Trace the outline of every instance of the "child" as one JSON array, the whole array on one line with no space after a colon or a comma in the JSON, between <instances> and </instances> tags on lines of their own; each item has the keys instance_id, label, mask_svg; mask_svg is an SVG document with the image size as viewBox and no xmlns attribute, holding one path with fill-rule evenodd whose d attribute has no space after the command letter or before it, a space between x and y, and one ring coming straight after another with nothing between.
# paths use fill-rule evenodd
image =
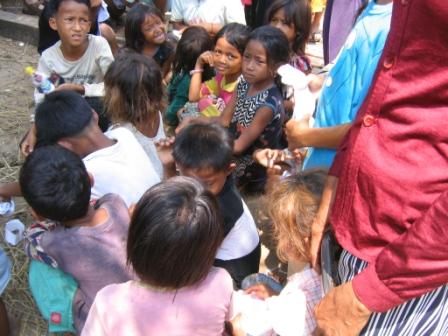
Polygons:
<instances>
[{"instance_id":1,"label":"child","mask_svg":"<svg viewBox=\"0 0 448 336\"><path fill-rule=\"evenodd\" d=\"M244 294L240 292L234 294L234 313L242 312L241 325L244 331L252 335L267 334L273 329L277 334L286 335L311 335L316 327L316 322L314 318L314 306L323 298L323 291L321 278L309 265L301 271L289 277L286 285L278 294L266 283L258 283L246 289ZM310 171L290 176L281 181L268 196L268 210L274 226L274 232L278 243L277 248L277 254L282 261L309 262L309 251L311 235L311 224L315 216L320 200L324 185L325 175L322 171ZM256 313L254 307L258 307Z\"/></svg>"},{"instance_id":2,"label":"child","mask_svg":"<svg viewBox=\"0 0 448 336\"><path fill-rule=\"evenodd\" d=\"M165 113L165 120L169 126L177 126L179 122L177 115L178 112L188 101L189 90L191 77L190 73L194 68L198 57L204 52L212 48L212 41L209 35L204 28L195 26L187 28L183 33L182 36L177 45L173 61L173 76L168 86L168 97L169 105Z\"/></svg>"},{"instance_id":3,"label":"child","mask_svg":"<svg viewBox=\"0 0 448 336\"><path fill-rule=\"evenodd\" d=\"M281 30L286 36L289 42L291 53L289 64L307 74L311 73L311 64L309 59L305 54L306 43L310 34L311 26L311 12L308 2L303 0L275 0L269 8L267 15L268 24Z\"/></svg>"},{"instance_id":4,"label":"child","mask_svg":"<svg viewBox=\"0 0 448 336\"><path fill-rule=\"evenodd\" d=\"M53 81L57 90L69 90L74 91L86 97L100 117L100 126L103 130L107 129L109 121L104 117L101 98L104 94L103 76L113 59L112 53L106 40L101 37L88 34L91 24L90 2L86 0L53 0L54 9L52 11L53 15L49 20L50 27L58 33L60 40L42 53L36 71ZM35 137L35 129L32 123L30 130L21 145L22 152L27 155L32 151L35 145L32 141ZM44 95L36 87L34 95L36 105L42 102ZM34 115L31 115L31 122L34 123Z\"/></svg>"},{"instance_id":5,"label":"child","mask_svg":"<svg viewBox=\"0 0 448 336\"><path fill-rule=\"evenodd\" d=\"M215 255L223 237L222 226L215 197L196 180L185 177L177 177L161 183L148 190L136 206L132 216L127 245L128 260L141 280L108 286L97 294L81 335L202 335L206 336L222 334L225 320L229 318L232 295L232 282L226 271L212 266Z\"/></svg>"},{"instance_id":6,"label":"child","mask_svg":"<svg viewBox=\"0 0 448 336\"><path fill-rule=\"evenodd\" d=\"M286 37L279 29L268 26L263 26L252 32L243 55L242 73L244 78L239 82L237 90L219 119L222 125L227 126L235 139L234 150L236 157L236 166L235 173L237 180L237 185L248 191L259 191L263 189L266 179L266 169L255 164L252 158L252 153L259 148L279 148L284 115L283 100L281 93L275 82L276 76L276 71L279 66L288 62L289 49Z\"/></svg>"},{"instance_id":7,"label":"child","mask_svg":"<svg viewBox=\"0 0 448 336\"><path fill-rule=\"evenodd\" d=\"M119 196L111 194L106 195L97 201L95 207L90 205L91 187L92 180L80 158L74 153L59 146L45 146L37 149L28 156L20 171L19 181L23 196L32 209L33 216L40 222L32 226L26 233L27 241L26 249L30 257L45 263L49 268L42 264L33 265L30 271L30 284L32 292L36 292L34 286L43 287L42 282L51 281L55 272L51 267L56 268L73 276L79 287L71 297L55 297L52 289L45 293L45 300L54 302L53 312L49 318L54 325L68 317L60 315L65 312L56 310L71 302L75 329L80 333L94 298L98 290L109 284L125 282L133 278L133 274L126 264L125 245L130 218L126 205ZM45 219L52 220L51 224L41 223ZM37 301L38 307L49 303ZM38 297L42 297L43 293L38 293ZM54 281L50 284L55 285Z\"/></svg>"},{"instance_id":8,"label":"child","mask_svg":"<svg viewBox=\"0 0 448 336\"><path fill-rule=\"evenodd\" d=\"M173 150L173 156L177 167L182 175L193 177L203 182L211 192L217 196L220 210L224 220L224 240L218 250L216 257L215 266L224 267L230 274L238 288L245 276L258 271L260 259L260 242L258 232L253 218L248 208L237 189L231 174L234 168L232 161L233 153L233 141L226 130L219 125L215 124L194 123L183 129L176 137Z\"/></svg>"},{"instance_id":9,"label":"child","mask_svg":"<svg viewBox=\"0 0 448 336\"><path fill-rule=\"evenodd\" d=\"M213 51L207 51L201 54L197 60L194 70L190 71L191 77L189 96L189 102L198 102L198 107L201 115L208 117L215 117L220 115L226 105L230 100L235 89L241 74L242 64L242 55L245 48L249 34L249 28L239 23L230 23L223 27L217 34L215 38L215 46ZM202 73L206 64L213 66L217 74L210 80L202 84Z\"/></svg>"},{"instance_id":10,"label":"child","mask_svg":"<svg viewBox=\"0 0 448 336\"><path fill-rule=\"evenodd\" d=\"M174 55L174 48L167 39L164 17L161 11L155 6L142 3L138 3L132 7L126 16L125 29L125 46L129 49L152 58L158 63L162 70L162 78L166 80L171 68L172 59Z\"/></svg>"},{"instance_id":11,"label":"child","mask_svg":"<svg viewBox=\"0 0 448 336\"><path fill-rule=\"evenodd\" d=\"M163 127L163 120L160 112L163 108L162 100L164 95L160 70L156 63L151 59L143 55L132 53L122 53L111 65L105 76L105 103L107 112L110 117L112 122L121 124L121 126L131 131L145 151L149 158L156 172L162 180L163 176L163 168L156 151L154 141L165 138L165 133Z\"/></svg>"}]
</instances>

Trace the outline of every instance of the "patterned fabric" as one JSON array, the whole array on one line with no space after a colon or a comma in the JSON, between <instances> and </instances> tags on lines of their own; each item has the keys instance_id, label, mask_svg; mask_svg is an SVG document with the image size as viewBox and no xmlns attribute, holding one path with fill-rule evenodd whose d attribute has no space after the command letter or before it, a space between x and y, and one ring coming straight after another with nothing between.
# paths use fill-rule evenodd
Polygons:
<instances>
[{"instance_id":1,"label":"patterned fabric","mask_svg":"<svg viewBox=\"0 0 448 336\"><path fill-rule=\"evenodd\" d=\"M235 159L236 163L235 175L237 179L237 185L255 182L263 184L266 178L266 170L261 166L255 164L252 158L252 154L256 149L265 148L280 148L280 139L284 114L283 100L281 92L275 85L253 96L246 96L250 86L242 77L237 87L237 100L234 114L230 123L229 130L235 139L238 139L244 129L250 126L258 110L262 107L267 107L272 110L273 116L270 122L259 136L246 151Z\"/></svg>"},{"instance_id":2,"label":"patterned fabric","mask_svg":"<svg viewBox=\"0 0 448 336\"><path fill-rule=\"evenodd\" d=\"M239 78L233 82L229 83L226 82L225 77L218 73L216 76L202 84L201 89L200 96L201 98L198 103L199 110L203 116L208 117L215 117L220 115L224 109L226 105L232 97L239 80Z\"/></svg>"},{"instance_id":3,"label":"patterned fabric","mask_svg":"<svg viewBox=\"0 0 448 336\"><path fill-rule=\"evenodd\" d=\"M400 305L384 313L374 313L370 318L366 327L362 330L361 335L382 336L393 336L403 335L424 336L428 335L437 336L448 335L448 285L444 285L420 297L415 298ZM341 255L339 263L339 276L342 282L347 282L367 267L368 263L356 257L344 250Z\"/></svg>"}]
</instances>

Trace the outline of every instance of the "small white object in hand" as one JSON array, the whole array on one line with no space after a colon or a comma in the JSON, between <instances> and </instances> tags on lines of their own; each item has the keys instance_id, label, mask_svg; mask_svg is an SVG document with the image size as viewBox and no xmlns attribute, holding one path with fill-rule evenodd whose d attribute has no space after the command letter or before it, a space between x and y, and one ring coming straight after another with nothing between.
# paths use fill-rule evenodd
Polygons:
<instances>
[{"instance_id":1,"label":"small white object in hand","mask_svg":"<svg viewBox=\"0 0 448 336\"><path fill-rule=\"evenodd\" d=\"M13 200L12 199L8 201L0 202L0 216L9 216L13 214L15 210L15 204Z\"/></svg>"}]
</instances>

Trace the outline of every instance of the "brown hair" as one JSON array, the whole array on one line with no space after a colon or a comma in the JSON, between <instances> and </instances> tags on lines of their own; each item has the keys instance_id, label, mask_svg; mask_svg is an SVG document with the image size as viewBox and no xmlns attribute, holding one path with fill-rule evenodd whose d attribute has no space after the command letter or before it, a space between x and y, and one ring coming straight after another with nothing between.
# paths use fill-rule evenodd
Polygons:
<instances>
[{"instance_id":1,"label":"brown hair","mask_svg":"<svg viewBox=\"0 0 448 336\"><path fill-rule=\"evenodd\" d=\"M277 240L277 254L281 261L287 261L292 251L298 259L309 259L309 240L311 236L311 225L317 211L320 201L323 189L326 173L321 170L310 170L294 175L288 177L281 181L268 195L268 211L273 222L274 234Z\"/></svg>"},{"instance_id":2,"label":"brown hair","mask_svg":"<svg viewBox=\"0 0 448 336\"><path fill-rule=\"evenodd\" d=\"M159 111L163 110L164 104L163 100L164 96L161 71L159 66L150 58L130 51L123 51L111 65L110 65L104 77L105 89L105 97L104 99L107 113L113 122L129 122L135 125L139 123L148 121L157 122L157 115Z\"/></svg>"},{"instance_id":3,"label":"brown hair","mask_svg":"<svg viewBox=\"0 0 448 336\"><path fill-rule=\"evenodd\" d=\"M216 252L223 239L223 225L216 200L213 194L205 189L202 184L194 179L186 177L174 177L152 187L145 193L137 204L132 217L128 235L127 250L128 261L142 280L150 285L173 290L199 283L207 276L215 259Z\"/></svg>"}]
</instances>

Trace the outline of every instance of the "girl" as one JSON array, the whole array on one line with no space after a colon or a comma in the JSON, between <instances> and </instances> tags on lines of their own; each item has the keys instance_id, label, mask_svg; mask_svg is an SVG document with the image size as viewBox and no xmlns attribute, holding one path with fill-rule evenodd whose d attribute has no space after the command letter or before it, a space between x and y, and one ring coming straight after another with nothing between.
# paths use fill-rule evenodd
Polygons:
<instances>
[{"instance_id":1,"label":"girl","mask_svg":"<svg viewBox=\"0 0 448 336\"><path fill-rule=\"evenodd\" d=\"M236 156L236 166L235 173L239 187L245 187L247 191L259 191L263 189L266 179L266 169L255 164L252 158L252 153L259 148L279 148L281 131L284 116L283 99L280 91L275 82L277 68L281 65L287 63L289 51L288 42L284 34L276 28L268 26L263 26L255 30L250 34L248 43L244 52L242 68L243 78L239 83L236 91L220 118L220 122L225 126L229 127L231 134L235 137L234 152Z\"/></svg>"},{"instance_id":2,"label":"girl","mask_svg":"<svg viewBox=\"0 0 448 336\"><path fill-rule=\"evenodd\" d=\"M195 67L190 73L192 75L190 84L189 97L189 102L198 102L198 106L199 110L203 116L212 117L219 116L230 99L236 87L241 74L242 64L242 55L249 36L249 28L239 23L232 23L223 27L217 34L215 40L215 47L213 51L208 51L201 54L197 60ZM202 84L202 73L206 64L214 67L217 74L210 80Z\"/></svg>"},{"instance_id":3,"label":"girl","mask_svg":"<svg viewBox=\"0 0 448 336\"><path fill-rule=\"evenodd\" d=\"M268 24L281 30L287 37L291 51L290 64L308 75L311 71L311 64L309 59L305 54L306 43L310 34L311 26L311 12L307 1L301 0L277 0L272 3L269 9L267 16Z\"/></svg>"},{"instance_id":4,"label":"girl","mask_svg":"<svg viewBox=\"0 0 448 336\"><path fill-rule=\"evenodd\" d=\"M163 168L156 151L154 141L165 138L162 117L160 111L163 107L163 88L161 74L158 66L154 61L140 54L125 52L120 55L110 66L105 76L105 103L107 112L113 123L117 123L131 131L142 146L150 159L158 175L163 179Z\"/></svg>"},{"instance_id":5,"label":"girl","mask_svg":"<svg viewBox=\"0 0 448 336\"><path fill-rule=\"evenodd\" d=\"M243 286L255 280L255 284L245 289L245 293L237 292L234 296L234 313L242 312L241 326L247 334L255 335L266 334L273 329L277 334L286 335L311 335L316 327L313 311L315 306L323 296L322 282L320 276L308 265L301 271L289 277L286 285L279 293L278 289L282 287L270 278L261 274L255 274L248 277L243 281ZM283 262L310 263L309 252L311 233L311 226L319 204L324 185L325 175L324 171L308 171L297 175L293 175L281 180L268 195L268 210L274 226L274 232L277 242L277 255ZM254 307L261 307L258 311Z\"/></svg>"},{"instance_id":6,"label":"girl","mask_svg":"<svg viewBox=\"0 0 448 336\"><path fill-rule=\"evenodd\" d=\"M151 57L158 63L162 70L163 78L168 79L174 52L174 48L167 39L164 17L161 11L153 5L138 3L127 13L125 24L125 46L129 49L146 56Z\"/></svg>"},{"instance_id":7,"label":"girl","mask_svg":"<svg viewBox=\"0 0 448 336\"><path fill-rule=\"evenodd\" d=\"M108 286L98 292L81 335L222 335L225 321L229 316L233 288L231 278L225 270L212 267L217 250L223 239L223 228L216 201L213 195L203 187L201 183L186 177L175 177L150 188L137 204L132 216L127 245L128 260L141 280Z\"/></svg>"},{"instance_id":8,"label":"girl","mask_svg":"<svg viewBox=\"0 0 448 336\"><path fill-rule=\"evenodd\" d=\"M177 45L173 61L173 76L168 87L168 95L169 105L165 114L165 119L168 125L177 127L178 121L177 113L188 101L189 90L191 77L190 73L195 67L196 61L201 54L206 51L212 49L212 40L206 30L201 27L192 26L188 28L183 32L182 36Z\"/></svg>"}]
</instances>

